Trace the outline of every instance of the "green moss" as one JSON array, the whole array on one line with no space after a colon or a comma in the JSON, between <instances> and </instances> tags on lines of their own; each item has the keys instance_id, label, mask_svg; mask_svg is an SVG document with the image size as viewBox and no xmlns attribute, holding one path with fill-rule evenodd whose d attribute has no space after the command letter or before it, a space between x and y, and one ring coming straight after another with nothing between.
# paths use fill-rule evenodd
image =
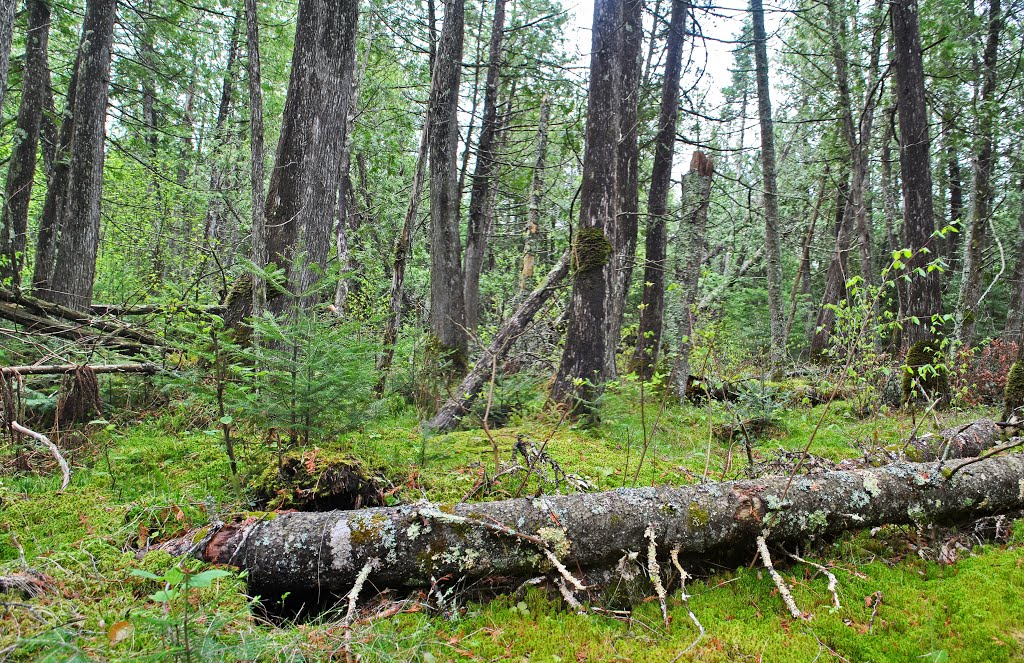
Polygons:
<instances>
[{"instance_id":1,"label":"green moss","mask_svg":"<svg viewBox=\"0 0 1024 663\"><path fill-rule=\"evenodd\" d=\"M922 389L928 399L938 398L944 401L948 399L949 392L948 375L948 368L945 364L945 357L942 351L940 342L933 340L924 340L913 344L907 353L902 382L903 403L912 401L919 397Z\"/></svg>"},{"instance_id":2,"label":"green moss","mask_svg":"<svg viewBox=\"0 0 1024 663\"><path fill-rule=\"evenodd\" d=\"M575 273L582 273L594 269L603 267L608 261L613 252L613 248L602 228L585 228L578 231L575 239L573 251L573 264Z\"/></svg>"},{"instance_id":3,"label":"green moss","mask_svg":"<svg viewBox=\"0 0 1024 663\"><path fill-rule=\"evenodd\" d=\"M370 518L353 518L349 523L351 534L351 541L354 546L358 546L377 542L381 537L385 524L389 522L388 518L382 514L378 513L374 513Z\"/></svg>"},{"instance_id":4,"label":"green moss","mask_svg":"<svg viewBox=\"0 0 1024 663\"><path fill-rule=\"evenodd\" d=\"M708 511L695 502L690 502L689 509L690 527L695 528L702 527L708 523L709 519L709 515Z\"/></svg>"}]
</instances>

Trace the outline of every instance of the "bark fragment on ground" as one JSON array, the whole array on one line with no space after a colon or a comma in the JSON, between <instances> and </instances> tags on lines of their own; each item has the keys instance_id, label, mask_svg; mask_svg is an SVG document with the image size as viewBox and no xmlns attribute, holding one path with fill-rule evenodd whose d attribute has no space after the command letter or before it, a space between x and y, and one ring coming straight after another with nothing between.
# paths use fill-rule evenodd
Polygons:
<instances>
[{"instance_id":1,"label":"bark fragment on ground","mask_svg":"<svg viewBox=\"0 0 1024 663\"><path fill-rule=\"evenodd\" d=\"M235 565L247 571L252 591L266 596L283 594L339 594L349 589L367 563L377 561L368 579L376 588L429 586L433 578L473 580L489 577L528 577L554 571L572 583L570 572L613 567L626 551L641 549L651 527L662 555L677 549L686 561L748 561L763 530L770 529L769 544L793 544L832 538L842 533L887 524L931 523L945 524L1024 508L1024 455L1011 455L983 460L922 463L901 462L877 468L835 472L796 478L787 492L787 477L674 487L623 489L607 492L453 505L418 504L356 511L268 514L194 533L190 539L177 542L179 552L189 551L208 562ZM958 465L968 463L962 470L950 474Z\"/></svg>"}]
</instances>

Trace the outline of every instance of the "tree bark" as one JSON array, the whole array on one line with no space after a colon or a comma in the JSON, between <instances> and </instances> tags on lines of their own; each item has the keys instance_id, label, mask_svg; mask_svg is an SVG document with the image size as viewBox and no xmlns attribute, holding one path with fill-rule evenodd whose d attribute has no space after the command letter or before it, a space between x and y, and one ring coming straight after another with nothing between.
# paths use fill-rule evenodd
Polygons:
<instances>
[{"instance_id":1,"label":"tree bark","mask_svg":"<svg viewBox=\"0 0 1024 663\"><path fill-rule=\"evenodd\" d=\"M619 38L621 43L619 56L620 96L617 187L618 191L617 217L611 228L612 256L605 270L608 281L608 315L606 320L608 327L605 348L605 364L610 378L617 373L617 356L622 324L636 256L639 204L639 181L638 177L639 157L639 109L642 45L644 34L642 23L644 0L623 0L623 14Z\"/></svg>"},{"instance_id":2,"label":"tree bark","mask_svg":"<svg viewBox=\"0 0 1024 663\"><path fill-rule=\"evenodd\" d=\"M638 340L633 359L633 369L639 372L642 379L650 379L657 364L664 322L667 257L668 196L670 191L678 114L679 91L686 20L689 4L689 0L673 0L666 46L665 67L647 208L648 215L645 242L645 257L643 279L643 291L637 336Z\"/></svg>"},{"instance_id":3,"label":"tree bark","mask_svg":"<svg viewBox=\"0 0 1024 663\"><path fill-rule=\"evenodd\" d=\"M13 30L18 2L14 0L0 0L0 109L2 109L7 85L9 69L10 54L13 38Z\"/></svg>"},{"instance_id":4,"label":"tree bark","mask_svg":"<svg viewBox=\"0 0 1024 663\"><path fill-rule=\"evenodd\" d=\"M464 36L464 0L446 0L444 21L433 68L428 114L430 125L428 132L429 153L431 227L430 260L430 325L439 356L448 362L452 373L457 374L465 370L468 349L461 251L457 158L459 134L458 125L458 106Z\"/></svg>"},{"instance_id":5,"label":"tree bark","mask_svg":"<svg viewBox=\"0 0 1024 663\"><path fill-rule=\"evenodd\" d=\"M1002 24L1000 0L989 0L988 33L983 56L983 78L977 113L977 125L975 130L976 152L973 168L973 189L971 219L964 242L962 277L955 312L955 336L959 344L969 346L973 340L976 318L979 313L984 255L988 240L988 225L990 221L993 194L992 179L996 159L995 148L995 123L998 112L998 101L994 98L996 91L999 41Z\"/></svg>"},{"instance_id":6,"label":"tree bark","mask_svg":"<svg viewBox=\"0 0 1024 663\"><path fill-rule=\"evenodd\" d=\"M341 140L348 111L346 104L353 75L358 17L358 0L299 0L291 74L274 168L269 183L266 208L267 250L270 262L286 270L289 290L300 308L309 308L316 300L308 292L323 273L331 244L331 233L337 209L342 148ZM291 298L268 294L268 309L281 314L292 305Z\"/></svg>"},{"instance_id":7,"label":"tree bark","mask_svg":"<svg viewBox=\"0 0 1024 663\"><path fill-rule=\"evenodd\" d=\"M942 313L940 271L926 269L941 248L933 237L935 231L930 156L930 144L917 4L917 0L893 0L890 9L893 31L900 142L900 164L903 200L904 240L914 256L907 262L906 273L912 276L905 290L903 339L906 347L932 337L932 317ZM913 273L918 267L925 271L924 276Z\"/></svg>"},{"instance_id":8,"label":"tree bark","mask_svg":"<svg viewBox=\"0 0 1024 663\"><path fill-rule=\"evenodd\" d=\"M693 308L698 299L700 271L704 260L706 237L707 220L714 167L711 159L698 150L693 156L690 169L683 183L682 208L682 223L679 235L681 240L678 253L686 256L684 265L678 274L677 281L682 285L678 324L679 340L678 356L673 379L677 397L681 402L685 399L690 373L689 357L693 346Z\"/></svg>"},{"instance_id":9,"label":"tree bark","mask_svg":"<svg viewBox=\"0 0 1024 663\"><path fill-rule=\"evenodd\" d=\"M1012 276L1008 287L1011 293L1006 321L1003 332L1003 338L1014 339L1024 347L1024 200L1021 200L1018 212L1018 232L1016 250L1016 261ZM1024 192L1024 174L1022 174L1018 187L1019 191Z\"/></svg>"},{"instance_id":10,"label":"tree bark","mask_svg":"<svg viewBox=\"0 0 1024 663\"><path fill-rule=\"evenodd\" d=\"M479 315L480 281L484 257L493 220L493 207L490 203L497 183L495 179L497 164L497 143L499 124L497 113L499 84L503 53L502 47L504 30L506 0L494 0L494 13L491 28L488 62L485 87L483 115L472 182L464 261L464 290L466 326L470 331L477 327Z\"/></svg>"},{"instance_id":11,"label":"tree bark","mask_svg":"<svg viewBox=\"0 0 1024 663\"><path fill-rule=\"evenodd\" d=\"M531 183L528 214L528 224L524 246L524 254L519 289L521 295L532 285L537 260L544 181L544 171L546 164L550 110L550 98L546 94L541 101L538 123L536 154Z\"/></svg>"},{"instance_id":12,"label":"tree bark","mask_svg":"<svg viewBox=\"0 0 1024 663\"><path fill-rule=\"evenodd\" d=\"M607 359L609 300L609 279L605 276L614 248L611 242L618 211L617 163L621 81L618 58L620 21L623 14L623 0L597 0L594 10L585 148L580 200L580 220L573 242L572 270L573 284L565 346L552 391L553 399L567 405L576 413L584 413L592 410L601 385L610 375Z\"/></svg>"},{"instance_id":13,"label":"tree bark","mask_svg":"<svg viewBox=\"0 0 1024 663\"><path fill-rule=\"evenodd\" d=\"M786 320L785 330L787 339L794 323L797 306L797 297L802 285L806 288L809 280L810 264L810 249L814 238L817 222L825 196L826 184L828 173L828 169L819 179L819 187L805 237L801 254L797 276L791 289L789 300L789 310Z\"/></svg>"},{"instance_id":14,"label":"tree bark","mask_svg":"<svg viewBox=\"0 0 1024 663\"><path fill-rule=\"evenodd\" d=\"M235 565L247 571L250 593L276 597L286 592L313 601L321 592L339 594L351 588L360 572L369 572L368 580L376 589L429 586L434 578L447 578L454 583L496 576L525 578L552 571L570 577L570 571L611 568L630 551L645 547L651 530L660 556L677 549L684 559L733 564L749 561L758 536L784 546L831 539L844 532L884 525L923 523L946 524L1024 508L1024 457L1017 454L977 461L954 461L945 465L898 463L877 468L833 472L797 477L790 486L786 476L688 486L613 490L609 492L525 498L448 507L422 504L349 511L279 513L272 518L250 518L196 534L165 548L187 551L208 562Z\"/></svg>"},{"instance_id":15,"label":"tree bark","mask_svg":"<svg viewBox=\"0 0 1024 663\"><path fill-rule=\"evenodd\" d=\"M532 322L535 316L556 291L561 282L568 272L570 255L567 251L549 273L543 283L530 294L504 324L499 329L471 371L466 375L453 394L429 422L427 427L438 432L446 432L452 429L467 412L478 397L481 389L496 367L496 362L500 361Z\"/></svg>"},{"instance_id":16,"label":"tree bark","mask_svg":"<svg viewBox=\"0 0 1024 663\"><path fill-rule=\"evenodd\" d=\"M49 35L50 9L46 0L28 0L29 11L22 92L15 132L16 137L7 176L2 217L0 221L0 283L8 282L14 288L20 287L27 245L29 207L37 162L37 150L49 76L47 52Z\"/></svg>"},{"instance_id":17,"label":"tree bark","mask_svg":"<svg viewBox=\"0 0 1024 663\"><path fill-rule=\"evenodd\" d=\"M261 316L267 306L267 282L260 272L267 267L270 260L268 245L264 165L265 161L261 63L259 43L258 8L256 0L245 0L246 41L247 45L247 82L249 97L250 123L250 174L251 196L251 242L252 260L255 270L252 276L252 315ZM293 67L299 66L298 58L294 58Z\"/></svg>"},{"instance_id":18,"label":"tree bark","mask_svg":"<svg viewBox=\"0 0 1024 663\"><path fill-rule=\"evenodd\" d=\"M753 29L755 63L761 142L761 157L765 227L766 264L768 280L768 298L771 336L769 354L769 359L773 372L780 370L786 351L785 325L782 308L782 281L781 242L779 226L778 196L776 182L776 162L773 119L770 97L769 68L766 44L767 40L764 21L764 13L761 0L750 0Z\"/></svg>"},{"instance_id":19,"label":"tree bark","mask_svg":"<svg viewBox=\"0 0 1024 663\"><path fill-rule=\"evenodd\" d=\"M52 277L46 289L39 293L43 298L74 309L85 310L91 302L99 242L101 197L102 193L106 112L110 79L110 69L117 4L116 0L90 0L87 4L76 64L75 88L69 146L66 184L59 209L54 238Z\"/></svg>"}]
</instances>

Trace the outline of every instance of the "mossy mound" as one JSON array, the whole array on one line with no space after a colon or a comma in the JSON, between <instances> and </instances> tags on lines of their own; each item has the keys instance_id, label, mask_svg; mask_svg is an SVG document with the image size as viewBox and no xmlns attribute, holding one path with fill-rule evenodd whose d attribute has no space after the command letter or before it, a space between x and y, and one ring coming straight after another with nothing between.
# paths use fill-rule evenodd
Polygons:
<instances>
[{"instance_id":1,"label":"mossy mound","mask_svg":"<svg viewBox=\"0 0 1024 663\"><path fill-rule=\"evenodd\" d=\"M1006 421L1020 408L1024 407L1024 361L1017 360L1012 365L1008 375L1004 395L1004 401L1005 405L1003 415L1003 420ZM1018 416L1024 416L1024 413L1018 413Z\"/></svg>"},{"instance_id":2,"label":"mossy mound","mask_svg":"<svg viewBox=\"0 0 1024 663\"><path fill-rule=\"evenodd\" d=\"M283 457L279 468L276 458L255 482L252 488L261 505L267 510L288 509L307 511L349 510L383 505L385 480L377 476L367 475L358 459L346 456L332 454L315 448L304 452L290 452Z\"/></svg>"},{"instance_id":3,"label":"mossy mound","mask_svg":"<svg viewBox=\"0 0 1024 663\"><path fill-rule=\"evenodd\" d=\"M941 405L949 401L948 368L945 364L945 356L939 341L934 340L919 341L911 346L907 354L901 386L904 403L914 402L923 397L931 400L938 399Z\"/></svg>"},{"instance_id":4,"label":"mossy mound","mask_svg":"<svg viewBox=\"0 0 1024 663\"><path fill-rule=\"evenodd\" d=\"M575 240L573 254L573 265L575 272L580 273L599 268L603 268L613 252L613 247L604 232L601 228L586 228L579 230Z\"/></svg>"}]
</instances>

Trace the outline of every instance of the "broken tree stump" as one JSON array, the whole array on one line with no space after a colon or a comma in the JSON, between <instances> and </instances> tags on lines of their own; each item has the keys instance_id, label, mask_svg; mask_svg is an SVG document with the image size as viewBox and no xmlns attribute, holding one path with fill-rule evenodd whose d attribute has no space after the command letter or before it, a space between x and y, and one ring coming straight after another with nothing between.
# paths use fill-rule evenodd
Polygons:
<instances>
[{"instance_id":1,"label":"broken tree stump","mask_svg":"<svg viewBox=\"0 0 1024 663\"><path fill-rule=\"evenodd\" d=\"M643 488L460 505L419 504L352 511L265 514L197 532L165 549L181 554L187 551L208 562L238 566L247 572L251 590L263 596L337 594L348 590L369 567L369 580L377 589L430 586L432 579L473 580L489 577L530 577L553 571L575 581L568 569L597 570L612 567L627 551L643 549L647 530L652 527L661 556L677 549L687 561L741 562L751 559L757 537L767 528L771 544L793 544L832 538L844 532L883 525L928 522L946 524L1024 508L1024 454L940 463L896 463L877 468L832 472L795 478L787 493L787 476L679 487Z\"/></svg>"}]
</instances>

